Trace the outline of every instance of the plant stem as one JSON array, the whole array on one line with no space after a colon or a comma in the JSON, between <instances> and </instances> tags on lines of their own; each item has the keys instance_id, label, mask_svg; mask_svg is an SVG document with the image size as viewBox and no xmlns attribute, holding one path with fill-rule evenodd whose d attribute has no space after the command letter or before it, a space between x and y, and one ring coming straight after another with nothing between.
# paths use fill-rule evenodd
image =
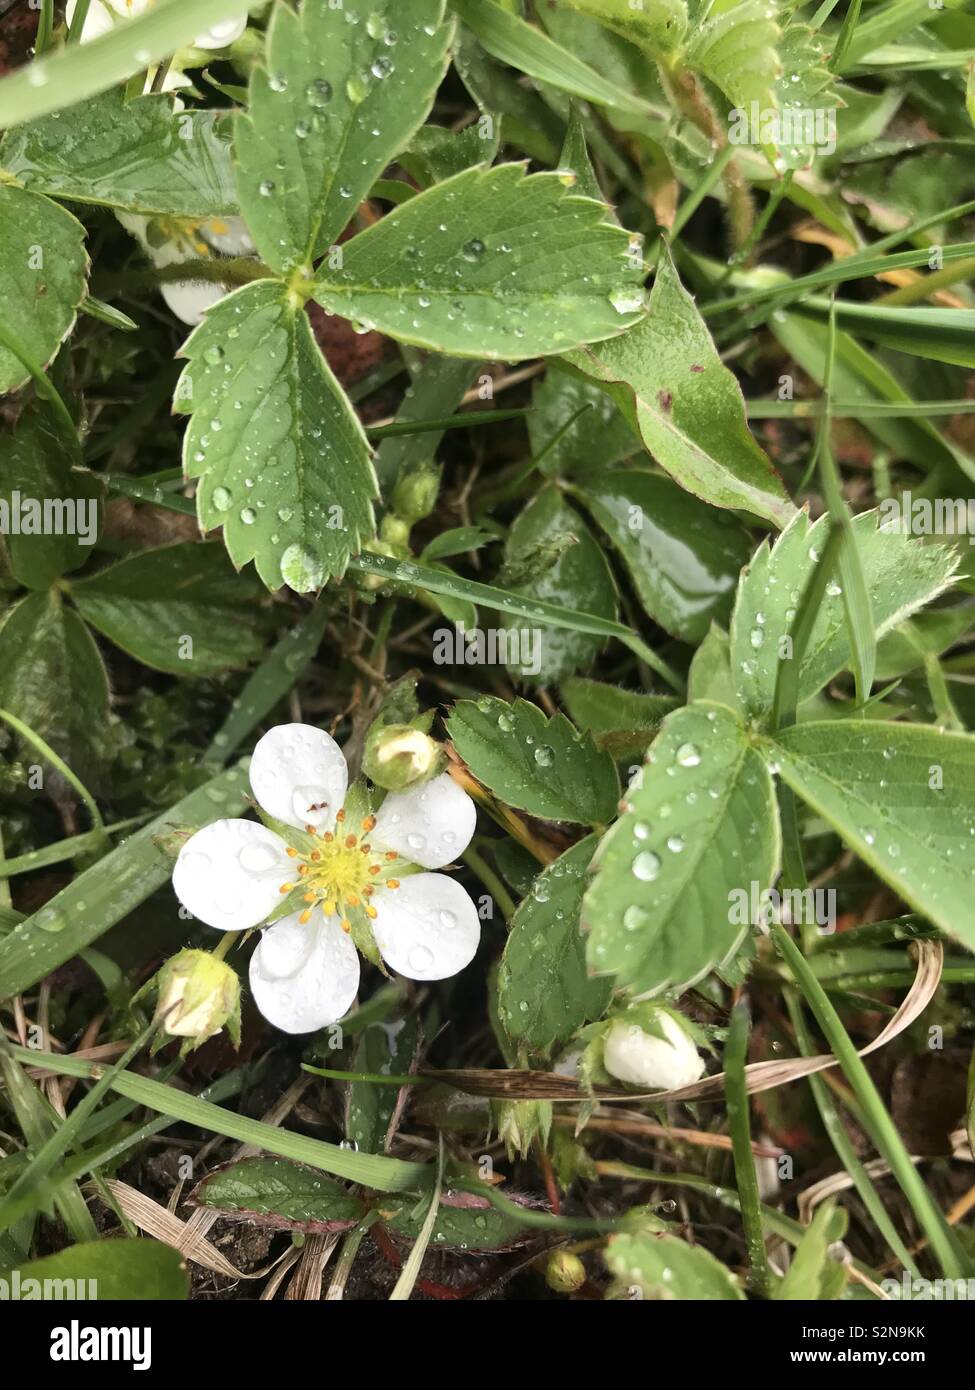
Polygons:
<instances>
[{"instance_id":1,"label":"plant stem","mask_svg":"<svg viewBox=\"0 0 975 1390\"><path fill-rule=\"evenodd\" d=\"M747 1007L740 1001L734 1008L724 1053L726 1110L732 1142L735 1171L750 1268L749 1282L752 1292L766 1299L771 1296L771 1277L765 1243L758 1184L752 1150L749 1116L749 1102L745 1073L750 1022Z\"/></svg>"}]
</instances>

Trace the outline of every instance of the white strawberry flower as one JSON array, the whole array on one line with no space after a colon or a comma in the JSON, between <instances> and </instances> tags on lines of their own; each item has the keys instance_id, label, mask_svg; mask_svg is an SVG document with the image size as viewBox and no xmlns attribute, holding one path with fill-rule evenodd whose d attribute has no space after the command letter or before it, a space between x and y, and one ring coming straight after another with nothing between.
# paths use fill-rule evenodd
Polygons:
<instances>
[{"instance_id":1,"label":"white strawberry flower","mask_svg":"<svg viewBox=\"0 0 975 1390\"><path fill-rule=\"evenodd\" d=\"M110 31L118 19L134 18L153 6L156 0L92 0L82 28L81 42L86 43L103 36ZM242 35L248 19L245 14L210 27L194 39L192 46L206 50L222 49L235 42ZM69 27L73 21L78 0L68 0L65 17Z\"/></svg>"},{"instance_id":2,"label":"white strawberry flower","mask_svg":"<svg viewBox=\"0 0 975 1390\"><path fill-rule=\"evenodd\" d=\"M250 783L257 801L270 818L298 833L286 838L261 823L240 819L221 819L196 832L182 848L173 871L173 887L182 904L199 920L224 932L258 927L281 905L282 895L297 894L304 906L266 927L250 962L250 988L260 1011L272 1024L289 1033L312 1032L344 1017L358 993L360 967L352 930L370 927L381 956L392 969L414 980L433 981L455 975L471 961L479 944L480 922L472 899L455 879L432 871L447 866L468 846L476 824L474 801L446 773L425 784L387 795L377 813L356 820L347 812L348 768L340 748L326 732L306 724L273 727L256 745L250 765Z\"/></svg>"}]
</instances>

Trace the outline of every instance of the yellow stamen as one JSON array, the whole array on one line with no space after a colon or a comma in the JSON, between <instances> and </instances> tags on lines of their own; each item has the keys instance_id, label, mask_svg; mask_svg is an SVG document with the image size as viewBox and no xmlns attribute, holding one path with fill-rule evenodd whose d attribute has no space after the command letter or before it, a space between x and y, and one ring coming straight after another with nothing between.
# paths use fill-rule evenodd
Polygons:
<instances>
[{"instance_id":1,"label":"yellow stamen","mask_svg":"<svg viewBox=\"0 0 975 1390\"><path fill-rule=\"evenodd\" d=\"M376 818L370 814L362 821L361 826L363 832L368 833L372 831L376 824Z\"/></svg>"},{"instance_id":2,"label":"yellow stamen","mask_svg":"<svg viewBox=\"0 0 975 1390\"><path fill-rule=\"evenodd\" d=\"M386 887L390 889L397 889L400 885L400 881L396 879L388 879L386 882Z\"/></svg>"},{"instance_id":3,"label":"yellow stamen","mask_svg":"<svg viewBox=\"0 0 975 1390\"><path fill-rule=\"evenodd\" d=\"M357 841L355 836L350 834L345 838L345 844L347 848L352 848L356 846Z\"/></svg>"},{"instance_id":4,"label":"yellow stamen","mask_svg":"<svg viewBox=\"0 0 975 1390\"><path fill-rule=\"evenodd\" d=\"M316 900L316 896L314 892L310 892L303 895L303 901L308 902L313 902Z\"/></svg>"},{"instance_id":5,"label":"yellow stamen","mask_svg":"<svg viewBox=\"0 0 975 1390\"><path fill-rule=\"evenodd\" d=\"M386 853L384 857L388 863L396 860L398 856L397 852L391 851Z\"/></svg>"},{"instance_id":6,"label":"yellow stamen","mask_svg":"<svg viewBox=\"0 0 975 1390\"><path fill-rule=\"evenodd\" d=\"M365 910L367 915L371 919L375 919L378 915L377 910L371 906L367 906Z\"/></svg>"},{"instance_id":7,"label":"yellow stamen","mask_svg":"<svg viewBox=\"0 0 975 1390\"><path fill-rule=\"evenodd\" d=\"M323 838L326 843L330 843L334 841L334 836L332 832L326 832L323 837Z\"/></svg>"},{"instance_id":8,"label":"yellow stamen","mask_svg":"<svg viewBox=\"0 0 975 1390\"><path fill-rule=\"evenodd\" d=\"M311 910L306 908L300 915L299 920L301 925L305 925L310 920L311 914Z\"/></svg>"},{"instance_id":9,"label":"yellow stamen","mask_svg":"<svg viewBox=\"0 0 975 1390\"><path fill-rule=\"evenodd\" d=\"M295 886L293 883L284 883L279 889L279 894L284 895L293 890Z\"/></svg>"},{"instance_id":10,"label":"yellow stamen","mask_svg":"<svg viewBox=\"0 0 975 1390\"><path fill-rule=\"evenodd\" d=\"M349 894L346 899L347 906L355 908L359 905L359 898L354 894Z\"/></svg>"},{"instance_id":11,"label":"yellow stamen","mask_svg":"<svg viewBox=\"0 0 975 1390\"><path fill-rule=\"evenodd\" d=\"M315 850L311 852L311 858L314 862L318 862L322 859L321 851Z\"/></svg>"},{"instance_id":12,"label":"yellow stamen","mask_svg":"<svg viewBox=\"0 0 975 1390\"><path fill-rule=\"evenodd\" d=\"M341 927L343 931L347 934L351 932L351 923L347 919L343 919L341 923Z\"/></svg>"},{"instance_id":13,"label":"yellow stamen","mask_svg":"<svg viewBox=\"0 0 975 1390\"><path fill-rule=\"evenodd\" d=\"M334 914L336 907L335 903L332 901L325 901L323 904L323 911L326 917L330 917Z\"/></svg>"},{"instance_id":14,"label":"yellow stamen","mask_svg":"<svg viewBox=\"0 0 975 1390\"><path fill-rule=\"evenodd\" d=\"M286 851L287 855L292 858L297 857L298 851L292 847L288 847Z\"/></svg>"},{"instance_id":15,"label":"yellow stamen","mask_svg":"<svg viewBox=\"0 0 975 1390\"><path fill-rule=\"evenodd\" d=\"M338 811L336 817L337 821L341 823L346 819L346 814L344 808Z\"/></svg>"}]
</instances>

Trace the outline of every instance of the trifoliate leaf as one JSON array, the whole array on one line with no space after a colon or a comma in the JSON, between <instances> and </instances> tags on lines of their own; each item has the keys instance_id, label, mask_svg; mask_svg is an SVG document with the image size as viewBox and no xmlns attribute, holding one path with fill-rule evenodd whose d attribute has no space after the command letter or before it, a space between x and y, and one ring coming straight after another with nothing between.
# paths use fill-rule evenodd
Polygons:
<instances>
[{"instance_id":1,"label":"trifoliate leaf","mask_svg":"<svg viewBox=\"0 0 975 1390\"><path fill-rule=\"evenodd\" d=\"M828 517L810 524L807 512L799 513L772 548L763 542L742 577L731 626L731 661L739 702L749 719L763 719L771 709L780 659L791 659L790 629L806 584L827 539ZM869 593L878 638L942 592L950 583L958 564L958 553L949 547L929 545L888 525L878 525L877 512L854 517L853 528ZM834 580L829 583L804 654L799 683L799 701L809 698L845 668L851 657L841 586Z\"/></svg>"},{"instance_id":2,"label":"trifoliate leaf","mask_svg":"<svg viewBox=\"0 0 975 1390\"><path fill-rule=\"evenodd\" d=\"M45 197L9 183L0 183L0 243L4 250L0 266L0 301L3 305L3 321L0 325L0 393L17 389L29 381L31 373L15 349L19 348L39 368L47 365L74 324L76 312L85 295L88 260L84 247L84 229L74 216Z\"/></svg>"},{"instance_id":3,"label":"trifoliate leaf","mask_svg":"<svg viewBox=\"0 0 975 1390\"><path fill-rule=\"evenodd\" d=\"M211 309L183 347L189 362L177 388L176 407L193 413L184 441L184 468L188 477L200 477L196 505L203 530L222 526L226 547L238 568L251 559L269 589L285 584L299 592L311 591L344 572L348 559L375 532L371 503L377 491L368 442L350 404L317 346L306 314L291 302L283 285L261 281L234 292Z\"/></svg>"},{"instance_id":4,"label":"trifoliate leaf","mask_svg":"<svg viewBox=\"0 0 975 1390\"><path fill-rule=\"evenodd\" d=\"M282 274L307 266L339 237L378 176L424 120L444 73L452 26L444 22L444 0L345 0L339 8L325 0L305 0L299 15L278 0L269 25L265 65L255 69L251 80L249 113L240 118L235 141L240 204L257 247L266 263Z\"/></svg>"},{"instance_id":5,"label":"trifoliate leaf","mask_svg":"<svg viewBox=\"0 0 975 1390\"><path fill-rule=\"evenodd\" d=\"M558 173L527 174L521 164L504 164L491 169L469 169L415 196L342 247L342 266L323 268L314 287L315 298L325 308L412 344L463 357L518 359L565 350L617 334L638 320L643 309L642 272L627 261L629 234L606 220L606 205L572 194Z\"/></svg>"},{"instance_id":6,"label":"trifoliate leaf","mask_svg":"<svg viewBox=\"0 0 975 1390\"><path fill-rule=\"evenodd\" d=\"M624 794L625 813L603 838L594 862L596 877L583 902L583 925L590 931L587 954L591 969L616 976L616 984L644 993L685 987L731 956L747 928L733 910L733 890L767 889L778 867L780 832L771 779L761 755L750 746L734 713L723 705L700 702L668 715L646 761Z\"/></svg>"},{"instance_id":7,"label":"trifoliate leaf","mask_svg":"<svg viewBox=\"0 0 975 1390\"><path fill-rule=\"evenodd\" d=\"M542 818L588 824L608 821L614 814L620 786L612 759L597 750L588 735L578 733L561 713L548 720L540 708L522 699L510 703L486 696L476 701L458 701L448 722L448 730L456 749L474 774L504 803Z\"/></svg>"}]
</instances>

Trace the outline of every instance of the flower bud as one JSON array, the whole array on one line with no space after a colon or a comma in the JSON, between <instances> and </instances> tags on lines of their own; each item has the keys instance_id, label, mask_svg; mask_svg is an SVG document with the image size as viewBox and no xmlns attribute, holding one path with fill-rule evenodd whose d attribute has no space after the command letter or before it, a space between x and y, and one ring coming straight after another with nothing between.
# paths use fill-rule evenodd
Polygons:
<instances>
[{"instance_id":1,"label":"flower bud","mask_svg":"<svg viewBox=\"0 0 975 1390\"><path fill-rule=\"evenodd\" d=\"M391 791L400 791L430 779L442 770L445 760L441 746L427 734L409 724L374 725L367 737L362 770L378 786Z\"/></svg>"},{"instance_id":2,"label":"flower bud","mask_svg":"<svg viewBox=\"0 0 975 1390\"><path fill-rule=\"evenodd\" d=\"M586 1271L580 1258L576 1255L560 1248L550 1255L545 1266L545 1279L549 1287L558 1293L569 1294L576 1292L586 1281Z\"/></svg>"},{"instance_id":3,"label":"flower bud","mask_svg":"<svg viewBox=\"0 0 975 1390\"><path fill-rule=\"evenodd\" d=\"M404 550L408 545L410 533L410 524L399 516L388 512L383 518L380 528L380 537L396 551Z\"/></svg>"},{"instance_id":4,"label":"flower bud","mask_svg":"<svg viewBox=\"0 0 975 1390\"><path fill-rule=\"evenodd\" d=\"M618 1020L612 1024L605 1038L603 1060L606 1071L621 1081L649 1091L674 1089L695 1082L704 1071L705 1063L691 1037L669 1013L660 1011L657 1017L664 1037L658 1037L633 1024Z\"/></svg>"},{"instance_id":5,"label":"flower bud","mask_svg":"<svg viewBox=\"0 0 975 1390\"><path fill-rule=\"evenodd\" d=\"M162 968L157 976L158 994L155 1016L167 1036L191 1039L191 1047L197 1047L225 1027L232 1039L239 1040L240 1018L240 981L235 971L223 961L203 950L187 948L177 953Z\"/></svg>"},{"instance_id":6,"label":"flower bud","mask_svg":"<svg viewBox=\"0 0 975 1390\"><path fill-rule=\"evenodd\" d=\"M428 517L435 507L440 487L440 473L438 469L423 465L402 476L394 488L392 499L392 507L396 514L411 524Z\"/></svg>"}]
</instances>

